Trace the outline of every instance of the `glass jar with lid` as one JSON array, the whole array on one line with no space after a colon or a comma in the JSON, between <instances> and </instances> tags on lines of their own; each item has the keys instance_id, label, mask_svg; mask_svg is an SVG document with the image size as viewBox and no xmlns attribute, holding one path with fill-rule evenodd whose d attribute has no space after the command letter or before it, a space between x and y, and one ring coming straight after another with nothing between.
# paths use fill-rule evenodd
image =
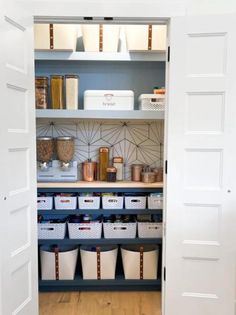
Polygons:
<instances>
[{"instance_id":1,"label":"glass jar with lid","mask_svg":"<svg viewBox=\"0 0 236 315\"><path fill-rule=\"evenodd\" d=\"M52 109L63 109L64 105L64 95L63 91L64 85L64 77L61 75L54 75L52 76L51 77L51 101Z\"/></svg>"},{"instance_id":2,"label":"glass jar with lid","mask_svg":"<svg viewBox=\"0 0 236 315\"><path fill-rule=\"evenodd\" d=\"M42 76L37 76L35 79L35 105L36 109L47 109L48 105L48 77Z\"/></svg>"}]
</instances>

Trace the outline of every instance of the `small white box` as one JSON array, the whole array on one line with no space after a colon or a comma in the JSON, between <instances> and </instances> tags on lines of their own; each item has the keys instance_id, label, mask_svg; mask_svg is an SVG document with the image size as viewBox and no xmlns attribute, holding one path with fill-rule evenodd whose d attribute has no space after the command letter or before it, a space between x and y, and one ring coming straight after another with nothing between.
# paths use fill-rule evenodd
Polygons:
<instances>
[{"instance_id":1,"label":"small white box","mask_svg":"<svg viewBox=\"0 0 236 315\"><path fill-rule=\"evenodd\" d=\"M57 249L59 250L58 255L59 280L73 280L74 278L77 260L78 254L78 248L76 247L61 246ZM56 258L55 249L50 246L42 246L40 249L41 271L42 275L42 280L56 280Z\"/></svg>"},{"instance_id":2,"label":"small white box","mask_svg":"<svg viewBox=\"0 0 236 315\"><path fill-rule=\"evenodd\" d=\"M79 209L88 210L99 209L100 207L100 197L94 196L89 196L85 197L78 197Z\"/></svg>"},{"instance_id":3,"label":"small white box","mask_svg":"<svg viewBox=\"0 0 236 315\"><path fill-rule=\"evenodd\" d=\"M40 210L51 210L53 207L53 197L49 196L45 196L47 197L37 197L37 209Z\"/></svg>"},{"instance_id":4,"label":"small white box","mask_svg":"<svg viewBox=\"0 0 236 315\"><path fill-rule=\"evenodd\" d=\"M141 238L162 238L162 223L160 222L138 222L138 237Z\"/></svg>"},{"instance_id":5,"label":"small white box","mask_svg":"<svg viewBox=\"0 0 236 315\"><path fill-rule=\"evenodd\" d=\"M145 209L146 207L146 197L144 196L135 196L131 197L127 196L125 198L125 208L128 209Z\"/></svg>"},{"instance_id":6,"label":"small white box","mask_svg":"<svg viewBox=\"0 0 236 315\"><path fill-rule=\"evenodd\" d=\"M113 245L109 246L101 246L97 247L93 246L80 246L80 252L82 265L83 279L98 279L98 274L100 274L100 279L114 279L115 277L116 263L117 259L118 247L117 245Z\"/></svg>"},{"instance_id":7,"label":"small white box","mask_svg":"<svg viewBox=\"0 0 236 315\"><path fill-rule=\"evenodd\" d=\"M163 209L163 196L159 195L161 196L148 196L148 209Z\"/></svg>"},{"instance_id":8,"label":"small white box","mask_svg":"<svg viewBox=\"0 0 236 315\"><path fill-rule=\"evenodd\" d=\"M58 210L74 210L76 209L76 205L77 197L56 196L55 198L54 196L55 204L55 209Z\"/></svg>"},{"instance_id":9,"label":"small white box","mask_svg":"<svg viewBox=\"0 0 236 315\"><path fill-rule=\"evenodd\" d=\"M84 109L87 110L133 110L134 108L134 92L130 90L86 90L84 93Z\"/></svg>"},{"instance_id":10,"label":"small white box","mask_svg":"<svg viewBox=\"0 0 236 315\"><path fill-rule=\"evenodd\" d=\"M161 94L141 94L139 97L138 101L139 103L139 109L142 110L147 110L164 111L165 109L165 95Z\"/></svg>"},{"instance_id":11,"label":"small white box","mask_svg":"<svg viewBox=\"0 0 236 315\"><path fill-rule=\"evenodd\" d=\"M122 196L103 196L102 199L102 208L105 209L123 209L123 203L124 197Z\"/></svg>"}]
</instances>

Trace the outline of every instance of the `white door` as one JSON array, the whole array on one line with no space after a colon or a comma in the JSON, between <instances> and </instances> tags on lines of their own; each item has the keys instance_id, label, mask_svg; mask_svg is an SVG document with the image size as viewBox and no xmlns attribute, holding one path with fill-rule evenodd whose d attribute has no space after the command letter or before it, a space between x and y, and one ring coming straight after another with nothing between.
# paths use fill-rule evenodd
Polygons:
<instances>
[{"instance_id":1,"label":"white door","mask_svg":"<svg viewBox=\"0 0 236 315\"><path fill-rule=\"evenodd\" d=\"M234 268L236 213L236 183L235 179L236 169L236 148L235 144L236 134L236 37L235 33L236 25L236 17L232 15L227 16L183 17L172 19L170 25L170 62L168 71L169 79L168 91L169 103L168 113L167 144L168 172L166 180L166 192L167 196L166 207L166 271L164 315L233 315L234 289L235 285Z\"/></svg>"},{"instance_id":2,"label":"white door","mask_svg":"<svg viewBox=\"0 0 236 315\"><path fill-rule=\"evenodd\" d=\"M0 32L1 36L0 51L0 147L0 229L1 250L0 255L0 315L38 315L37 260L37 230L36 185L35 128L34 93L33 27L33 18L24 14L16 4L10 8L4 3L0 9Z\"/></svg>"}]
</instances>

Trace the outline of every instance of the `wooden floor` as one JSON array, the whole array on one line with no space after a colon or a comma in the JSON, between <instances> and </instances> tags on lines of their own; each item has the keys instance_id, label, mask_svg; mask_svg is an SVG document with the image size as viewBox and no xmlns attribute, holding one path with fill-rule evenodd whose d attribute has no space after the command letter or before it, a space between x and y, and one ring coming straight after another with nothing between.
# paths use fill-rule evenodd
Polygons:
<instances>
[{"instance_id":1,"label":"wooden floor","mask_svg":"<svg viewBox=\"0 0 236 315\"><path fill-rule=\"evenodd\" d=\"M40 315L161 315L161 292L72 292L66 293L40 293L39 297L40 311Z\"/></svg>"}]
</instances>

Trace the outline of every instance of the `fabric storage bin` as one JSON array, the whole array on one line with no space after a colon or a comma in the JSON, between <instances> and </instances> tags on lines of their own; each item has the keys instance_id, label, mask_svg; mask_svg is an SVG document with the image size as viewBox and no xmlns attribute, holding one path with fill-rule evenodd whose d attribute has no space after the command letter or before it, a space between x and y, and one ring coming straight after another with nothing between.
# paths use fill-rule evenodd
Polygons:
<instances>
[{"instance_id":1,"label":"fabric storage bin","mask_svg":"<svg viewBox=\"0 0 236 315\"><path fill-rule=\"evenodd\" d=\"M75 51L76 46L77 34L76 28L74 25L60 24L34 24L34 34L35 42L34 44L35 50L52 50L71 51Z\"/></svg>"},{"instance_id":2,"label":"fabric storage bin","mask_svg":"<svg viewBox=\"0 0 236 315\"><path fill-rule=\"evenodd\" d=\"M37 209L40 210L51 210L53 207L53 197L49 196L44 196L46 197L37 197Z\"/></svg>"},{"instance_id":3,"label":"fabric storage bin","mask_svg":"<svg viewBox=\"0 0 236 315\"><path fill-rule=\"evenodd\" d=\"M73 280L74 278L76 268L78 253L78 247L73 246L40 246L40 252L41 270L42 280Z\"/></svg>"},{"instance_id":4,"label":"fabric storage bin","mask_svg":"<svg viewBox=\"0 0 236 315\"><path fill-rule=\"evenodd\" d=\"M133 110L134 108L134 92L130 90L86 90L84 93L84 109L87 110Z\"/></svg>"},{"instance_id":5,"label":"fabric storage bin","mask_svg":"<svg viewBox=\"0 0 236 315\"><path fill-rule=\"evenodd\" d=\"M65 238L66 230L66 223L38 223L38 238L41 239L63 239Z\"/></svg>"},{"instance_id":6,"label":"fabric storage bin","mask_svg":"<svg viewBox=\"0 0 236 315\"><path fill-rule=\"evenodd\" d=\"M147 110L164 111L165 109L165 95L157 94L141 94L139 97L138 102L139 100L139 110Z\"/></svg>"},{"instance_id":7,"label":"fabric storage bin","mask_svg":"<svg viewBox=\"0 0 236 315\"><path fill-rule=\"evenodd\" d=\"M163 197L162 195L159 195L155 196L148 196L148 209L163 209Z\"/></svg>"},{"instance_id":8,"label":"fabric storage bin","mask_svg":"<svg viewBox=\"0 0 236 315\"><path fill-rule=\"evenodd\" d=\"M122 209L123 207L123 203L124 197L122 196L103 196L102 199L102 205L103 209Z\"/></svg>"},{"instance_id":9,"label":"fabric storage bin","mask_svg":"<svg viewBox=\"0 0 236 315\"><path fill-rule=\"evenodd\" d=\"M137 224L136 222L128 223L112 223L104 222L103 224L104 234L104 238L108 239L117 238L135 238L136 236L136 228Z\"/></svg>"},{"instance_id":10,"label":"fabric storage bin","mask_svg":"<svg viewBox=\"0 0 236 315\"><path fill-rule=\"evenodd\" d=\"M106 52L117 52L118 48L119 39L120 31L120 26L118 25L99 25L95 24L93 25L83 25L81 26L83 38L84 47L85 51L90 52L97 52L101 51Z\"/></svg>"},{"instance_id":11,"label":"fabric storage bin","mask_svg":"<svg viewBox=\"0 0 236 315\"><path fill-rule=\"evenodd\" d=\"M141 238L162 238L162 222L138 222L138 237Z\"/></svg>"},{"instance_id":12,"label":"fabric storage bin","mask_svg":"<svg viewBox=\"0 0 236 315\"><path fill-rule=\"evenodd\" d=\"M118 247L117 245L101 246L97 247L91 246L81 246L80 251L82 266L83 279L114 279L115 277L116 263L117 259Z\"/></svg>"},{"instance_id":13,"label":"fabric storage bin","mask_svg":"<svg viewBox=\"0 0 236 315\"><path fill-rule=\"evenodd\" d=\"M144 196L132 196L134 197L125 196L125 208L128 209L145 209L146 207L146 197Z\"/></svg>"},{"instance_id":14,"label":"fabric storage bin","mask_svg":"<svg viewBox=\"0 0 236 315\"><path fill-rule=\"evenodd\" d=\"M75 210L77 205L77 197L73 196L72 197L62 196L56 196L54 197L55 205L55 209L58 210Z\"/></svg>"},{"instance_id":15,"label":"fabric storage bin","mask_svg":"<svg viewBox=\"0 0 236 315\"><path fill-rule=\"evenodd\" d=\"M101 238L102 230L102 223L100 222L91 222L89 223L68 223L69 238L72 239L97 239Z\"/></svg>"},{"instance_id":16,"label":"fabric storage bin","mask_svg":"<svg viewBox=\"0 0 236 315\"><path fill-rule=\"evenodd\" d=\"M78 201L79 209L89 209L87 210L95 209L99 209L100 207L100 197L95 196L88 196L86 197L78 197Z\"/></svg>"},{"instance_id":17,"label":"fabric storage bin","mask_svg":"<svg viewBox=\"0 0 236 315\"><path fill-rule=\"evenodd\" d=\"M143 246L137 245L122 245L121 248L122 260L125 277L125 279L157 279L158 263L159 250L157 245L147 245Z\"/></svg>"},{"instance_id":18,"label":"fabric storage bin","mask_svg":"<svg viewBox=\"0 0 236 315\"><path fill-rule=\"evenodd\" d=\"M125 29L126 35L127 47L129 51L149 51L147 50L156 51L162 51L166 50L166 42L167 30L166 25L128 25Z\"/></svg>"}]
</instances>

